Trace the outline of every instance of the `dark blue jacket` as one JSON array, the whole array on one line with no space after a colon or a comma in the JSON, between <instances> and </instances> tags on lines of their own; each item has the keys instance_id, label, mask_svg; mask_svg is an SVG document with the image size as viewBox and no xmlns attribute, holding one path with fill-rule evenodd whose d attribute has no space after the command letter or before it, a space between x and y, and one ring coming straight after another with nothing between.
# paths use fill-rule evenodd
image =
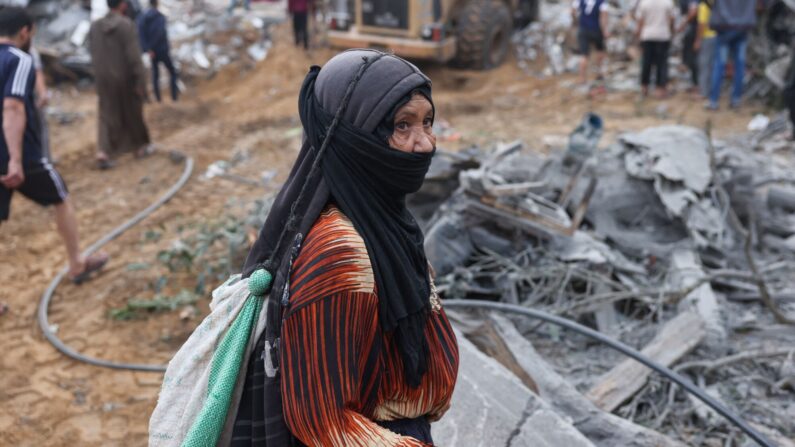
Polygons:
<instances>
[{"instance_id":1,"label":"dark blue jacket","mask_svg":"<svg viewBox=\"0 0 795 447\"><path fill-rule=\"evenodd\" d=\"M138 30L142 52L154 51L158 55L166 55L169 51L169 44L166 26L166 17L156 9L151 8L138 17Z\"/></svg>"}]
</instances>

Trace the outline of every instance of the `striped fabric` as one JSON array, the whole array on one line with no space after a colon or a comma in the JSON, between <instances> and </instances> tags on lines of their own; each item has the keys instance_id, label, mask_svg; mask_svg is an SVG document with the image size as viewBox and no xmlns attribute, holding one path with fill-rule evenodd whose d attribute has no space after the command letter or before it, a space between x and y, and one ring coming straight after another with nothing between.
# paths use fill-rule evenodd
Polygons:
<instances>
[{"instance_id":1,"label":"striped fabric","mask_svg":"<svg viewBox=\"0 0 795 447\"><path fill-rule=\"evenodd\" d=\"M25 96L27 89L27 84L33 62L32 56L14 47L10 47L9 51L13 54L19 57L19 62L16 68L10 93L19 96Z\"/></svg>"},{"instance_id":2,"label":"striped fabric","mask_svg":"<svg viewBox=\"0 0 795 447\"><path fill-rule=\"evenodd\" d=\"M307 236L301 253L294 264L291 279L291 303L284 320L282 336L282 390L285 419L292 433L308 446L419 446L430 445L390 431L375 422L426 417L431 421L438 420L449 407L458 370L458 351L456 339L443 310L436 303L425 328L431 351L428 372L418 388L412 389L404 383L400 356L390 336L381 332L378 321L379 309L373 273L364 243L349 220L335 207L329 206L321 215Z\"/></svg>"}]
</instances>

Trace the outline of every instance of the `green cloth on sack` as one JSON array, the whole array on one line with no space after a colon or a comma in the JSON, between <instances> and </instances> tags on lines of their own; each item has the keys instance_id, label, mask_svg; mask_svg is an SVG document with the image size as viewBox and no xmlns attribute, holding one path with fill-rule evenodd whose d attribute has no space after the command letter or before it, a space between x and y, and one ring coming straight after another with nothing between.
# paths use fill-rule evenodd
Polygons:
<instances>
[{"instance_id":1,"label":"green cloth on sack","mask_svg":"<svg viewBox=\"0 0 795 447\"><path fill-rule=\"evenodd\" d=\"M257 324L262 306L262 298L250 294L242 309L219 344L213 355L208 383L208 394L201 411L192 425L183 442L181 447L214 447L224 427L232 396L248 342L253 326Z\"/></svg>"}]
</instances>

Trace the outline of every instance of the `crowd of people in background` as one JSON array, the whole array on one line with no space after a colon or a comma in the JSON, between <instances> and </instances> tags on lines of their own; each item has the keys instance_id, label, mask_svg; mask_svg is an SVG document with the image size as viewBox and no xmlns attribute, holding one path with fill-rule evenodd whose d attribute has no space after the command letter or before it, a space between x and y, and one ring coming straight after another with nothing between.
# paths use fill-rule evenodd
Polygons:
<instances>
[{"instance_id":1,"label":"crowd of people in background","mask_svg":"<svg viewBox=\"0 0 795 447\"><path fill-rule=\"evenodd\" d=\"M746 51L749 32L756 26L758 10L763 7L763 0L637 0L631 12L636 26L635 38L641 48L641 62L640 79L641 93L644 97L649 95L653 80L655 97L664 98L670 95L669 59L673 40L678 35L682 34L682 47L681 60L688 73L691 85L688 91L703 98L707 110L718 110L721 90L727 64L731 62L733 69L733 80L729 104L731 108L739 107L742 101ZM578 38L579 48L584 58L581 68L581 81L586 84L591 49L595 50L598 69L597 80L604 76L602 63L605 50L605 40L609 37L607 23L607 0L573 0L572 14L578 27Z\"/></svg>"}]
</instances>

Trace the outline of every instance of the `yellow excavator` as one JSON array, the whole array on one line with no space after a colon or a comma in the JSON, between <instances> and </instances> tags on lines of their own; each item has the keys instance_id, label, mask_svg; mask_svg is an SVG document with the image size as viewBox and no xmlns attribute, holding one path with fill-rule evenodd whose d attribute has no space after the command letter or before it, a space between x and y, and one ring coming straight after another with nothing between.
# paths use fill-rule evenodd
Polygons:
<instances>
[{"instance_id":1,"label":"yellow excavator","mask_svg":"<svg viewBox=\"0 0 795 447\"><path fill-rule=\"evenodd\" d=\"M538 18L540 0L331 0L327 12L328 41L331 46L339 48L372 48L390 51L405 58L451 62L454 66L471 69L489 69L500 65L507 55L513 29L517 26L523 26Z\"/></svg>"}]
</instances>

